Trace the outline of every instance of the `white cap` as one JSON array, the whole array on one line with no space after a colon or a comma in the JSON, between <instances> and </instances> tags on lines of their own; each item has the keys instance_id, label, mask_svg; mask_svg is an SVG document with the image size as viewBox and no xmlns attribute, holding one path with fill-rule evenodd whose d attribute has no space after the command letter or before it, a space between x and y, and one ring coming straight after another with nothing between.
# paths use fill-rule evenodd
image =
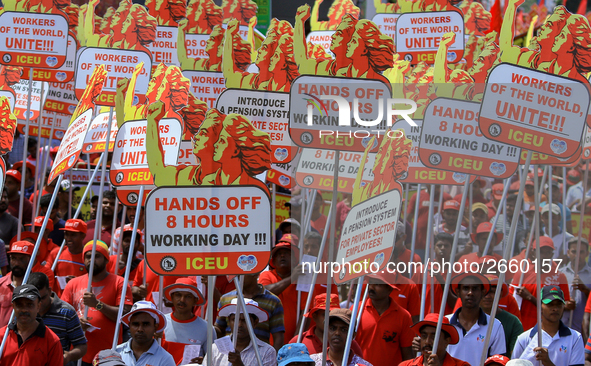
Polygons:
<instances>
[{"instance_id":1,"label":"white cap","mask_svg":"<svg viewBox=\"0 0 591 366\"><path fill-rule=\"evenodd\" d=\"M508 361L506 365L507 366L533 366L533 364L531 361L522 359L513 359L509 361Z\"/></svg>"},{"instance_id":2,"label":"white cap","mask_svg":"<svg viewBox=\"0 0 591 366\"><path fill-rule=\"evenodd\" d=\"M269 317L267 312L259 307L258 303L251 299L245 298L246 312L253 315L257 316L259 322L263 322L267 321ZM221 308L218 315L222 317L227 317L232 314L236 314L237 310L237 298L231 299L231 304L227 304Z\"/></svg>"}]
</instances>

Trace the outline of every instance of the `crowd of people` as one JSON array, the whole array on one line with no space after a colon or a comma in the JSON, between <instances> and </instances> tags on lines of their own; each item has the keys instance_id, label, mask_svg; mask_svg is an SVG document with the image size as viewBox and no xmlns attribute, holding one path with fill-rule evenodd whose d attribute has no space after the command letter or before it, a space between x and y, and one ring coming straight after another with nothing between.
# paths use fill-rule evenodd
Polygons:
<instances>
[{"instance_id":1,"label":"crowd of people","mask_svg":"<svg viewBox=\"0 0 591 366\"><path fill-rule=\"evenodd\" d=\"M482 365L517 365L536 363L569 366L591 364L591 342L585 347L589 336L591 276L587 231L579 237L578 215L591 209L591 189L583 186L585 175L591 176L591 171L584 163L564 171L560 169L522 172L525 182L523 205L518 203L519 177L502 182L480 177L471 184L465 209L461 210L462 193L457 187L433 185L411 194L399 219L390 263L431 262L481 265L478 271L452 269L450 291L444 299L447 271L426 271L366 273L357 319L353 318L356 284L337 287L327 273L320 274L311 294L298 290L298 279L304 275L303 255L328 261L330 229L328 193L294 188L286 205L290 217L278 224L267 270L242 276L241 284L248 318L242 312L234 282L225 276L216 276L212 299L207 299L207 277L157 276L144 261L145 211L132 206L123 214L114 188L92 198L88 220L74 218L70 192L79 189L67 180L40 184L37 192L29 188L36 175L36 164L16 162L7 171L0 206L0 266L3 275L0 280L0 334L8 333L0 361L7 365L106 365L178 365L183 364L256 365L259 357L264 365L324 365L322 352L326 350L326 365ZM338 194L336 210L336 240L351 207L351 195ZM504 251L509 245L515 266L501 267ZM207 301L213 301L213 325L204 320ZM546 264L539 286L536 280L537 259ZM445 305L439 340L435 341L437 324L444 301ZM139 215L133 252L130 252L135 215ZM540 213L535 215L535 186L539 186ZM500 286L500 300L491 321L496 290ZM511 221L518 215L514 241L510 236ZM432 230L428 230L431 193L433 197ZM233 348L226 349L220 339L230 336ZM207 354L208 333L214 341L211 354ZM349 347L347 337L351 324L355 327ZM57 198L50 212L51 196L57 188ZM36 242L40 242L33 265L31 259ZM123 280L128 261L130 274L128 283ZM20 192L21 179L28 179L24 192ZM300 225L303 216L310 217L309 225ZM47 215L47 226L39 239L39 234ZM452 258L454 238L457 242L457 254ZM94 263L92 252L96 236ZM89 271L94 272L89 286ZM311 304L305 313L308 296ZM536 316L541 305L541 320ZM22 194L24 206L18 206ZM326 335L327 350L322 347ZM541 348L537 341L541 331ZM501 272L505 280L499 283Z\"/></svg>"}]
</instances>

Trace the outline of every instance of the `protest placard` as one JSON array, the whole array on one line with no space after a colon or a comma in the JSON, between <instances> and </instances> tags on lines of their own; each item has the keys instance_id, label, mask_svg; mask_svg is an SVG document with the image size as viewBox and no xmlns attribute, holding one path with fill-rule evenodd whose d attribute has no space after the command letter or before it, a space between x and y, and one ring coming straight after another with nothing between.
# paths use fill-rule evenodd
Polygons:
<instances>
[{"instance_id":1,"label":"protest placard","mask_svg":"<svg viewBox=\"0 0 591 366\"><path fill-rule=\"evenodd\" d=\"M332 41L332 37L335 32L334 30L323 30L321 31L313 31L309 33L306 37L306 42L315 45L320 45L329 56L334 57L334 55L330 49Z\"/></svg>"},{"instance_id":2,"label":"protest placard","mask_svg":"<svg viewBox=\"0 0 591 366\"><path fill-rule=\"evenodd\" d=\"M2 63L6 65L53 69L61 67L66 59L68 44L68 22L65 17L57 14L49 14L18 12L7 11L0 14L0 33L1 57Z\"/></svg>"},{"instance_id":3,"label":"protest placard","mask_svg":"<svg viewBox=\"0 0 591 366\"><path fill-rule=\"evenodd\" d=\"M66 59L62 66L56 69L25 68L23 68L23 72L22 79L29 79L29 72L33 69L33 80L40 81L44 81L56 83L65 83L71 81L75 74L75 66L77 50L77 45L76 40L70 33L68 36L68 43L66 55Z\"/></svg>"},{"instance_id":4,"label":"protest placard","mask_svg":"<svg viewBox=\"0 0 591 366\"><path fill-rule=\"evenodd\" d=\"M168 65L173 65L180 66L177 54L177 36L178 28L176 27L159 25L156 30L156 35L154 41L146 46L151 51L153 64L155 66L161 63Z\"/></svg>"},{"instance_id":5,"label":"protest placard","mask_svg":"<svg viewBox=\"0 0 591 366\"><path fill-rule=\"evenodd\" d=\"M401 194L399 190L395 189L370 198L354 206L346 217L341 234L341 239L338 246L335 263L341 266L339 274L334 277L336 283L341 284L369 273L381 271L389 261L394 245L396 234L396 228L401 206Z\"/></svg>"},{"instance_id":6,"label":"protest placard","mask_svg":"<svg viewBox=\"0 0 591 366\"><path fill-rule=\"evenodd\" d=\"M454 63L458 62L462 59L465 47L464 26L463 14L459 11L408 13L401 14L398 18L396 25L395 39L396 50L405 60L409 61L413 64L417 64L422 61L426 62L430 64L434 63L442 36L446 33L452 32L456 35L454 44L450 45L447 57L448 62Z\"/></svg>"},{"instance_id":7,"label":"protest placard","mask_svg":"<svg viewBox=\"0 0 591 366\"><path fill-rule=\"evenodd\" d=\"M526 149L561 158L567 158L575 154L580 144L584 130L589 106L589 93L586 86L582 82L510 64L500 64L491 71L487 80L495 80L486 85L479 116L480 129L487 138Z\"/></svg>"},{"instance_id":8,"label":"protest placard","mask_svg":"<svg viewBox=\"0 0 591 366\"><path fill-rule=\"evenodd\" d=\"M75 111L78 101L75 94L74 87L74 82L72 81L66 83L54 82L49 83L49 88L44 105L44 110L56 112L64 114L71 114Z\"/></svg>"},{"instance_id":9,"label":"protest placard","mask_svg":"<svg viewBox=\"0 0 591 366\"><path fill-rule=\"evenodd\" d=\"M307 149L302 149L297 167L295 177L299 186L306 188L333 191L335 150ZM363 153L359 152L339 152L338 192L349 193L353 193L353 186L359 170ZM362 177L362 186L373 180L373 174L372 169L374 165L375 153L371 153L367 156Z\"/></svg>"},{"instance_id":10,"label":"protest placard","mask_svg":"<svg viewBox=\"0 0 591 366\"><path fill-rule=\"evenodd\" d=\"M51 131L51 126L54 125L54 129L52 139L62 139L67 129L71 119L71 115L67 115L53 112L43 112L40 117L42 119L41 124L41 136L38 132L39 128L38 123L29 123L29 135L44 138L48 138ZM18 120L18 129L21 134L25 134L26 121L22 120Z\"/></svg>"},{"instance_id":11,"label":"protest placard","mask_svg":"<svg viewBox=\"0 0 591 366\"><path fill-rule=\"evenodd\" d=\"M285 220L290 218L289 209L286 205L291 199L291 195L287 194L279 193L275 193L275 222L274 229L278 229L280 224Z\"/></svg>"},{"instance_id":12,"label":"protest placard","mask_svg":"<svg viewBox=\"0 0 591 366\"><path fill-rule=\"evenodd\" d=\"M12 89L10 90L0 90L0 97L4 97L7 98L10 108L11 113L13 113L15 108L16 100L16 93Z\"/></svg>"},{"instance_id":13,"label":"protest placard","mask_svg":"<svg viewBox=\"0 0 591 366\"><path fill-rule=\"evenodd\" d=\"M437 98L429 104L425 112L421 137L419 145L419 157L424 165L434 168L456 172L502 179L507 178L514 174L519 164L520 154L520 148L487 139L479 129L478 121L479 103L443 98Z\"/></svg>"},{"instance_id":14,"label":"protest placard","mask_svg":"<svg viewBox=\"0 0 591 366\"><path fill-rule=\"evenodd\" d=\"M124 205L129 206L133 206L137 204L139 198L139 194L140 186L124 186L117 188L117 196L120 202ZM142 206L145 205L146 199L148 195L155 187L154 185L145 185L144 188L144 193L142 201Z\"/></svg>"},{"instance_id":15,"label":"protest placard","mask_svg":"<svg viewBox=\"0 0 591 366\"><path fill-rule=\"evenodd\" d=\"M543 165L563 166L568 167L572 167L577 165L577 163L581 157L582 152L582 146L580 146L576 153L569 158L563 159L536 152L532 152L530 164ZM525 164L528 152L527 150L521 149L520 163L521 165Z\"/></svg>"},{"instance_id":16,"label":"protest placard","mask_svg":"<svg viewBox=\"0 0 591 366\"><path fill-rule=\"evenodd\" d=\"M222 72L202 71L184 70L183 75L190 80L191 84L190 91L195 95L197 99L204 101L208 104L209 108L213 108L216 106L216 102L221 93L225 90L225 80Z\"/></svg>"},{"instance_id":17,"label":"protest placard","mask_svg":"<svg viewBox=\"0 0 591 366\"><path fill-rule=\"evenodd\" d=\"M26 116L28 101L29 81L21 79L18 83L11 86L11 88L15 91L16 97L14 108L14 114L19 119L26 120ZM39 117L41 109L42 103L46 98L49 88L49 84L44 81L43 92L43 96L41 96L42 82L34 81L33 80L31 92L31 99L29 119L30 121L34 121Z\"/></svg>"},{"instance_id":18,"label":"protest placard","mask_svg":"<svg viewBox=\"0 0 591 366\"><path fill-rule=\"evenodd\" d=\"M391 125L394 112L388 102L391 97L391 92L388 85L378 80L326 77L304 75L299 77L292 83L289 96L289 133L294 143L301 147L347 151L364 151L367 144L372 136L383 136ZM379 141L375 141L373 149L377 149Z\"/></svg>"},{"instance_id":19,"label":"protest placard","mask_svg":"<svg viewBox=\"0 0 591 366\"><path fill-rule=\"evenodd\" d=\"M174 165L197 165L198 163L197 159L193 151L193 143L190 141L181 141L179 149L179 153L177 162L178 163Z\"/></svg>"},{"instance_id":20,"label":"protest placard","mask_svg":"<svg viewBox=\"0 0 591 366\"><path fill-rule=\"evenodd\" d=\"M584 137L582 141L582 158L587 159L591 156L591 127L590 129L588 125L585 129L585 132Z\"/></svg>"},{"instance_id":21,"label":"protest placard","mask_svg":"<svg viewBox=\"0 0 591 366\"><path fill-rule=\"evenodd\" d=\"M146 228L146 260L151 269L158 274L183 276L198 275L221 275L258 273L266 267L270 258L272 224L270 199L261 188L253 186L198 186L194 187L163 187L153 190L146 201L146 221L150 223Z\"/></svg>"},{"instance_id":22,"label":"protest placard","mask_svg":"<svg viewBox=\"0 0 591 366\"><path fill-rule=\"evenodd\" d=\"M153 177L149 169L146 152L146 144L145 144L147 120L137 120L135 121L126 121L119 129L116 138L111 165L110 175L110 179L113 185L118 186L128 186L153 185ZM162 119L159 124L160 137L164 151L164 163L167 165L176 165L178 157L182 131L181 123L176 119Z\"/></svg>"},{"instance_id":23,"label":"protest placard","mask_svg":"<svg viewBox=\"0 0 591 366\"><path fill-rule=\"evenodd\" d=\"M91 123L89 127L88 132L84 141L83 152L87 154L96 153L101 153L105 151L105 147L107 135L109 118L110 112L104 112L96 116ZM111 124L110 137L108 152L112 152L115 144L118 128L116 114L113 112Z\"/></svg>"},{"instance_id":24,"label":"protest placard","mask_svg":"<svg viewBox=\"0 0 591 366\"><path fill-rule=\"evenodd\" d=\"M415 126L411 126L406 120L398 120L393 124L392 131L402 129L408 139L412 139L413 145L409 157L408 170L399 181L402 183L409 183L459 185L464 184L467 175L462 173L452 172L426 167L420 160L418 151L420 138L423 124L423 120L414 119ZM477 176L471 176L471 181L475 180Z\"/></svg>"},{"instance_id":25,"label":"protest placard","mask_svg":"<svg viewBox=\"0 0 591 366\"><path fill-rule=\"evenodd\" d=\"M372 21L376 24L382 33L389 36L393 39L396 40L397 35L396 32L397 21L401 14L392 13L394 14L377 14L373 17Z\"/></svg>"},{"instance_id":26,"label":"protest placard","mask_svg":"<svg viewBox=\"0 0 591 366\"><path fill-rule=\"evenodd\" d=\"M266 180L287 189L292 189L296 185L295 174L296 168L300 157L299 153L291 162L285 163L275 163L271 164L271 169L267 171L267 175Z\"/></svg>"},{"instance_id":27,"label":"protest placard","mask_svg":"<svg viewBox=\"0 0 591 366\"><path fill-rule=\"evenodd\" d=\"M229 89L223 92L219 97L217 101L216 107L221 113L230 114L234 113L242 115L248 119L254 127L269 134L271 139L271 161L274 163L283 163L291 161L296 150L292 145L289 134L289 124L288 120L289 112L289 94L285 93L253 90Z\"/></svg>"},{"instance_id":28,"label":"protest placard","mask_svg":"<svg viewBox=\"0 0 591 366\"><path fill-rule=\"evenodd\" d=\"M88 128L92 120L93 109L88 109L75 119L69 126L58 149L48 180L48 183L52 181L58 176L75 165L80 155Z\"/></svg>"},{"instance_id":29,"label":"protest placard","mask_svg":"<svg viewBox=\"0 0 591 366\"><path fill-rule=\"evenodd\" d=\"M79 54L76 65L77 72L75 80L75 92L78 99L81 97L89 81L95 66L100 64L104 65L107 72L107 76L103 86L102 92L96 99L97 105L110 106L115 106L115 102L116 88L118 80L122 78L131 78L136 65L143 61L144 66L137 78L135 88L135 94L138 98L140 103L144 103L150 77L151 63L151 56L145 52L129 50L121 50L109 48L86 48Z\"/></svg>"}]
</instances>

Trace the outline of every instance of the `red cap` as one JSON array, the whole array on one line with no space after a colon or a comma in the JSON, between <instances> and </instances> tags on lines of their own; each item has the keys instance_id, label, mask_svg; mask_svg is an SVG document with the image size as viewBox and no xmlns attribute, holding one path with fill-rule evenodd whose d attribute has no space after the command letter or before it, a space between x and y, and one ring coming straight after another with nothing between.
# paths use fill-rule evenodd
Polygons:
<instances>
[{"instance_id":1,"label":"red cap","mask_svg":"<svg viewBox=\"0 0 591 366\"><path fill-rule=\"evenodd\" d=\"M526 179L525 186L531 185L532 186L534 185L534 181L530 178L529 177Z\"/></svg>"},{"instance_id":2,"label":"red cap","mask_svg":"<svg viewBox=\"0 0 591 366\"><path fill-rule=\"evenodd\" d=\"M183 291L192 293L197 299L197 306L201 305L205 303L205 299L199 290L196 282L193 278L187 277L184 277L177 279L175 283L164 288L164 295L167 300L172 302L172 293L177 292Z\"/></svg>"},{"instance_id":3,"label":"red cap","mask_svg":"<svg viewBox=\"0 0 591 366\"><path fill-rule=\"evenodd\" d=\"M25 254L31 256L33 252L34 246L35 245L27 241L17 241L12 244L11 243L10 251L6 253L9 254Z\"/></svg>"},{"instance_id":4,"label":"red cap","mask_svg":"<svg viewBox=\"0 0 591 366\"><path fill-rule=\"evenodd\" d=\"M26 168L30 170L31 172L31 176L34 177L35 175L36 169L35 165L28 161L26 161ZM22 166L22 161L21 161L14 163L11 168L11 169L16 170L20 169Z\"/></svg>"},{"instance_id":5,"label":"red cap","mask_svg":"<svg viewBox=\"0 0 591 366\"><path fill-rule=\"evenodd\" d=\"M550 237L544 236L540 236L539 240L540 242L540 248L546 247L550 247L553 249L555 249L553 241ZM533 244L533 248L536 248L536 241L534 240Z\"/></svg>"},{"instance_id":6,"label":"red cap","mask_svg":"<svg viewBox=\"0 0 591 366\"><path fill-rule=\"evenodd\" d=\"M296 235L289 233L283 235L282 236L278 242L280 243L283 242L292 244L296 246L298 246L299 239L298 238Z\"/></svg>"},{"instance_id":7,"label":"red cap","mask_svg":"<svg viewBox=\"0 0 591 366\"><path fill-rule=\"evenodd\" d=\"M303 316L310 318L312 314L319 310L324 310L326 307L326 293L315 296L314 301L314 306ZM337 294L331 294L330 306L330 310L336 309L340 309L339 298Z\"/></svg>"},{"instance_id":8,"label":"red cap","mask_svg":"<svg viewBox=\"0 0 591 366\"><path fill-rule=\"evenodd\" d=\"M492 194L494 198L494 199L499 200L502 198L503 188L504 190L504 184L502 183L497 183L499 184L494 184L492 187Z\"/></svg>"},{"instance_id":9,"label":"red cap","mask_svg":"<svg viewBox=\"0 0 591 366\"><path fill-rule=\"evenodd\" d=\"M449 201L445 201L443 205L443 210L451 209L459 211L460 207L460 203L454 200L447 200Z\"/></svg>"},{"instance_id":10,"label":"red cap","mask_svg":"<svg viewBox=\"0 0 591 366\"><path fill-rule=\"evenodd\" d=\"M497 363L503 365L505 365L511 360L505 356L497 354L498 355L494 355L486 359L484 366L490 365L494 363Z\"/></svg>"},{"instance_id":11,"label":"red cap","mask_svg":"<svg viewBox=\"0 0 591 366\"><path fill-rule=\"evenodd\" d=\"M269 263L269 265L273 270L275 267L273 263L273 258L275 254L278 250L285 249L290 249L292 254L292 259L294 255L299 261L299 248L296 246L288 242L280 242L275 245L271 252L271 259Z\"/></svg>"},{"instance_id":12,"label":"red cap","mask_svg":"<svg viewBox=\"0 0 591 366\"><path fill-rule=\"evenodd\" d=\"M24 226L29 226L42 227L43 219L44 221L44 216L38 216L37 218L36 216L34 223L32 224L27 224ZM53 231L54 227L53 224L53 220L50 218L49 217L47 223L46 227L46 231L49 232Z\"/></svg>"},{"instance_id":13,"label":"red cap","mask_svg":"<svg viewBox=\"0 0 591 366\"><path fill-rule=\"evenodd\" d=\"M86 234L87 232L87 225L83 220L77 219L68 219L65 226L66 227L59 229L65 231L78 232Z\"/></svg>"},{"instance_id":14,"label":"red cap","mask_svg":"<svg viewBox=\"0 0 591 366\"><path fill-rule=\"evenodd\" d=\"M491 231L495 231L496 238L497 242L496 244L498 244L503 238L503 234L494 230L491 223L489 222L484 222L480 224L479 224L477 228L476 233L471 234L472 241L476 243L476 236L481 233L490 233Z\"/></svg>"},{"instance_id":15,"label":"red cap","mask_svg":"<svg viewBox=\"0 0 591 366\"><path fill-rule=\"evenodd\" d=\"M19 182L21 181L22 177L21 173L19 171L12 169L6 171L6 176L9 176L15 179Z\"/></svg>"},{"instance_id":16,"label":"red cap","mask_svg":"<svg viewBox=\"0 0 591 366\"><path fill-rule=\"evenodd\" d=\"M498 278L496 275L490 274L484 275L489 279L491 286L498 286ZM501 298L503 298L509 294L508 286L504 283L503 283L501 291Z\"/></svg>"},{"instance_id":17,"label":"red cap","mask_svg":"<svg viewBox=\"0 0 591 366\"><path fill-rule=\"evenodd\" d=\"M420 334L420 329L424 326L428 325L436 328L438 323L439 318L439 314L435 313L430 313L425 316L424 320L418 322L412 325L410 329L413 329L417 335ZM450 324L449 320L445 317L443 317L442 322L442 330L449 334L451 338L450 344L457 344L459 341L459 336L457 331L455 327Z\"/></svg>"}]
</instances>

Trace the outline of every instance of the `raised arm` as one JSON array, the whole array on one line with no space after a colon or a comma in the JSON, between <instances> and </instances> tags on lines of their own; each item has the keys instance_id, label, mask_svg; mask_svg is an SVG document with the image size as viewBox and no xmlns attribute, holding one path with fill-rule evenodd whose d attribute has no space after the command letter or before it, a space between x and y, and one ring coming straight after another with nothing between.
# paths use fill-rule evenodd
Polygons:
<instances>
[{"instance_id":1,"label":"raised arm","mask_svg":"<svg viewBox=\"0 0 591 366\"><path fill-rule=\"evenodd\" d=\"M224 76L226 80L226 88L239 88L243 77L242 73L237 71L235 67L233 53L233 36L238 30L239 23L237 19L232 19L228 24L227 29L224 36L224 50L222 60L222 68Z\"/></svg>"},{"instance_id":2,"label":"raised arm","mask_svg":"<svg viewBox=\"0 0 591 366\"><path fill-rule=\"evenodd\" d=\"M146 151L149 168L154 177L155 181L159 178L169 175L176 176L176 167L172 166L168 167L164 166L164 154L159 135L158 126L160 121L166 113L165 107L163 101L158 101L151 104L148 109L146 135Z\"/></svg>"},{"instance_id":3,"label":"raised arm","mask_svg":"<svg viewBox=\"0 0 591 366\"><path fill-rule=\"evenodd\" d=\"M125 98L129 87L130 81L128 78L122 78L117 82L117 86L115 100L115 113L117 121L118 128L122 128L121 127L125 120Z\"/></svg>"},{"instance_id":4,"label":"raised arm","mask_svg":"<svg viewBox=\"0 0 591 366\"><path fill-rule=\"evenodd\" d=\"M311 24L311 29L312 31L316 31L325 29L325 23L327 22L318 21L319 7L323 0L315 0L312 10L311 19L310 18Z\"/></svg>"},{"instance_id":5,"label":"raised arm","mask_svg":"<svg viewBox=\"0 0 591 366\"><path fill-rule=\"evenodd\" d=\"M88 5L86 4L85 4L79 7L79 19L78 23L76 27L76 36L79 43L81 47L84 47L86 44L85 28L84 24L85 24L86 13Z\"/></svg>"},{"instance_id":6,"label":"raised arm","mask_svg":"<svg viewBox=\"0 0 591 366\"><path fill-rule=\"evenodd\" d=\"M452 70L449 70L448 66L447 55L449 48L455 41L455 33L450 32L443 35L439 45L438 51L435 58L434 63L434 71L433 82L436 84L442 84L448 82L448 73Z\"/></svg>"},{"instance_id":7,"label":"raised arm","mask_svg":"<svg viewBox=\"0 0 591 366\"><path fill-rule=\"evenodd\" d=\"M251 63L255 63L257 56L258 58L258 54L255 43L255 32L254 32L257 22L257 20L256 15L255 17L251 17L249 21L247 39L248 44L250 44L251 48Z\"/></svg>"},{"instance_id":8,"label":"raised arm","mask_svg":"<svg viewBox=\"0 0 591 366\"><path fill-rule=\"evenodd\" d=\"M94 34L95 14L95 8L97 4L98 4L100 0L90 0L87 7L86 11L86 15L84 19L84 30L85 45L88 47L95 47L99 45L99 35Z\"/></svg>"},{"instance_id":9,"label":"raised arm","mask_svg":"<svg viewBox=\"0 0 591 366\"><path fill-rule=\"evenodd\" d=\"M517 8L526 0L508 0L508 2L503 20L499 38L499 45L501 52L501 61L504 62L516 63L518 60L520 52L520 47L516 46L513 46L513 42L515 35L515 19Z\"/></svg>"},{"instance_id":10,"label":"raised arm","mask_svg":"<svg viewBox=\"0 0 591 366\"><path fill-rule=\"evenodd\" d=\"M177 53L180 64L182 70L194 70L194 60L188 57L187 54L185 39L185 31L188 21L187 19L182 19L179 23L178 27L177 40Z\"/></svg>"},{"instance_id":11,"label":"raised arm","mask_svg":"<svg viewBox=\"0 0 591 366\"><path fill-rule=\"evenodd\" d=\"M527 47L528 47L530 43L533 36L534 29L538 19L538 15L535 15L531 20L524 46Z\"/></svg>"},{"instance_id":12,"label":"raised arm","mask_svg":"<svg viewBox=\"0 0 591 366\"><path fill-rule=\"evenodd\" d=\"M305 37L304 23L310 16L310 8L307 4L299 7L295 16L294 41L294 59L301 73L305 73L310 74L314 70L316 63L308 58L307 49L307 43Z\"/></svg>"}]
</instances>

